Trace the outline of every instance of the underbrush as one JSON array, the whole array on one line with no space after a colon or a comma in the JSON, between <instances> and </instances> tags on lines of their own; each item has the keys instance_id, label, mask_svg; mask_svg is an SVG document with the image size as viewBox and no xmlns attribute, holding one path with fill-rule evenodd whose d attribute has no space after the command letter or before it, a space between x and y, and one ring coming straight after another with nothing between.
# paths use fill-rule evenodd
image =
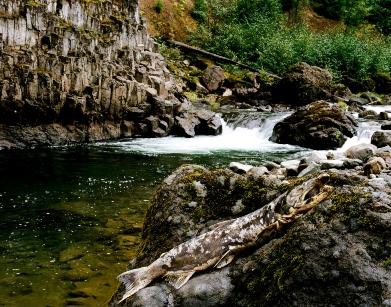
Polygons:
<instances>
[{"instance_id":1,"label":"underbrush","mask_svg":"<svg viewBox=\"0 0 391 307\"><path fill-rule=\"evenodd\" d=\"M377 32L368 34L351 28L319 32L312 32L303 24L288 25L288 17L283 13L280 1L276 0L258 0L254 1L236 0L235 4L227 5L224 0L209 1L209 20L201 24L192 36L192 42L208 50L263 69L279 74L283 73L289 66L302 61L328 69L333 73L337 80L344 76L362 79L378 73L391 73L391 38L380 34Z\"/></svg>"}]
</instances>

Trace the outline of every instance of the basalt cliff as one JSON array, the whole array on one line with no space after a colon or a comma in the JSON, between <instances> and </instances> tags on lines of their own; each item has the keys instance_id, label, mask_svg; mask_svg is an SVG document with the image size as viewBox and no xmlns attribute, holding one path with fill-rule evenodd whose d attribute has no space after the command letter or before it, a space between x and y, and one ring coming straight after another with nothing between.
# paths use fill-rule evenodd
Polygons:
<instances>
[{"instance_id":1,"label":"basalt cliff","mask_svg":"<svg viewBox=\"0 0 391 307\"><path fill-rule=\"evenodd\" d=\"M0 0L0 148L18 148L86 142L135 136L154 137L165 136L171 133L181 134L183 122L187 119L191 122L196 133L218 133L220 129L213 114L203 114L201 119L191 111L191 107L181 96L173 78L167 69L163 57L159 54L157 45L148 34L136 0L20 0L12 1ZM213 131L209 128L209 121L217 128Z\"/></svg>"}]
</instances>

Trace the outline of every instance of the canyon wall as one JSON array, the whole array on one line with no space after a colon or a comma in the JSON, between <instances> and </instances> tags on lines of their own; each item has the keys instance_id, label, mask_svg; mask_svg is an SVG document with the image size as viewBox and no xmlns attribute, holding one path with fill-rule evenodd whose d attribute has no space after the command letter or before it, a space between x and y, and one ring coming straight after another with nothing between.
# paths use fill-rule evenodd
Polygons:
<instances>
[{"instance_id":1,"label":"canyon wall","mask_svg":"<svg viewBox=\"0 0 391 307\"><path fill-rule=\"evenodd\" d=\"M123 137L140 136L165 136L171 132L175 124L175 117L183 111L183 103L174 95L177 91L175 83L165 65L164 59L158 52L156 43L149 37L136 0L18 0L12 1L0 0L0 148L29 147L44 145L60 145L75 142L86 142Z\"/></svg>"}]
</instances>

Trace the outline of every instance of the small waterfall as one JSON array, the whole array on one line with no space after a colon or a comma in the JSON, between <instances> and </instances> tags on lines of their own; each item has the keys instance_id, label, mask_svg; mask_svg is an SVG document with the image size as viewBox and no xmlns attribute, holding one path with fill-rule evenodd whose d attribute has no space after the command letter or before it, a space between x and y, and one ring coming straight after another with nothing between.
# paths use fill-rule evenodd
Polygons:
<instances>
[{"instance_id":1,"label":"small waterfall","mask_svg":"<svg viewBox=\"0 0 391 307\"><path fill-rule=\"evenodd\" d=\"M339 152L343 152L350 148L351 147L360 144L370 144L371 142L371 138L374 132L381 129L381 125L377 122L372 121L368 122L360 122L357 131L357 135L347 140L343 146L339 149L338 150Z\"/></svg>"},{"instance_id":2,"label":"small waterfall","mask_svg":"<svg viewBox=\"0 0 391 307\"><path fill-rule=\"evenodd\" d=\"M216 152L240 151L245 152L282 152L291 151L298 148L292 145L276 144L269 141L275 124L291 114L289 113L280 113L265 117L263 114L255 112L246 112L242 114L240 113L233 116L228 116L226 120L222 119L223 127L223 131L221 135L217 136L197 136L193 138L171 137L151 139L134 139L129 141L125 141L112 143L104 143L101 145L117 148L126 151L132 151L156 154L163 153L189 153L202 154Z\"/></svg>"}]
</instances>

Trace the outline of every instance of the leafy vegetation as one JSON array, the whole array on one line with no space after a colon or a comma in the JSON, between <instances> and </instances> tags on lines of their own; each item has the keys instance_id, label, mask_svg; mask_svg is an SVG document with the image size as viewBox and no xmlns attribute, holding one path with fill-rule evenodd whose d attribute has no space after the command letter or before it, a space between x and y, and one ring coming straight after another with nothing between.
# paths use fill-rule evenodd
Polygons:
<instances>
[{"instance_id":1,"label":"leafy vegetation","mask_svg":"<svg viewBox=\"0 0 391 307\"><path fill-rule=\"evenodd\" d=\"M302 61L331 70L337 79L347 75L355 78L362 79L380 72L391 73L391 38L373 30L370 26L356 27L370 20L376 21L376 26L381 27L383 33L388 33L387 24L391 22L390 10L387 5L391 0L382 1L376 0L341 0L311 1L316 10L326 15L343 21L346 26L339 29L319 32L312 31L299 21L298 15L301 8L310 2L305 0L256 0L252 1L242 0L207 0L207 8L203 7L203 11L208 13L208 19L204 19L193 36L194 42L209 50L246 63L277 73L282 73L290 66L298 62ZM379 16L388 10L387 16ZM283 11L288 10L288 14Z\"/></svg>"},{"instance_id":2,"label":"leafy vegetation","mask_svg":"<svg viewBox=\"0 0 391 307\"><path fill-rule=\"evenodd\" d=\"M164 9L164 5L163 0L156 0L154 7L155 11L160 14L163 10Z\"/></svg>"}]
</instances>

